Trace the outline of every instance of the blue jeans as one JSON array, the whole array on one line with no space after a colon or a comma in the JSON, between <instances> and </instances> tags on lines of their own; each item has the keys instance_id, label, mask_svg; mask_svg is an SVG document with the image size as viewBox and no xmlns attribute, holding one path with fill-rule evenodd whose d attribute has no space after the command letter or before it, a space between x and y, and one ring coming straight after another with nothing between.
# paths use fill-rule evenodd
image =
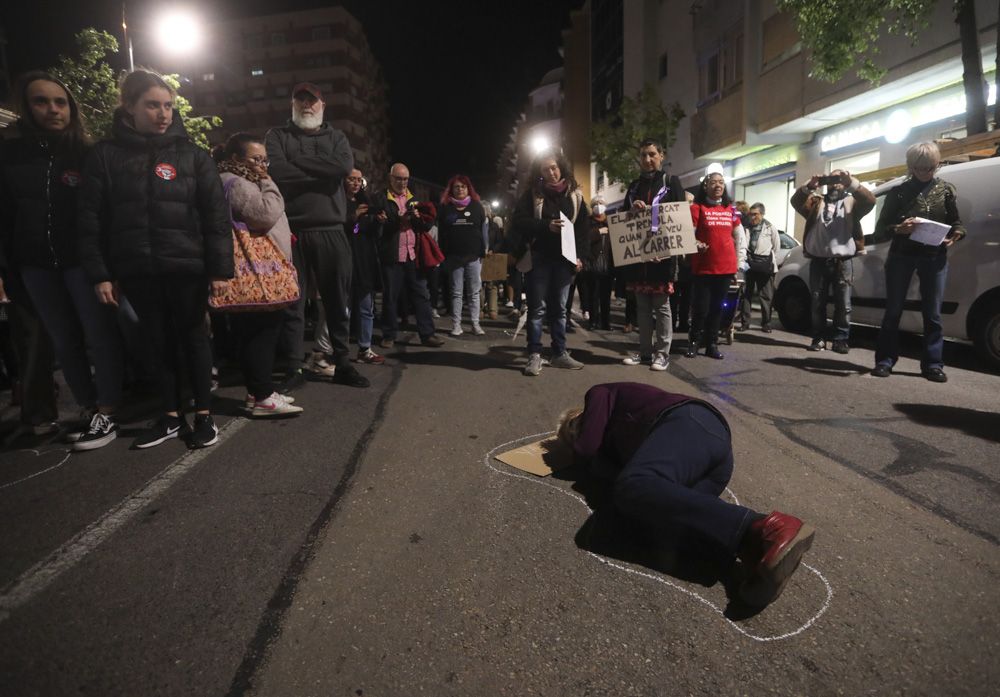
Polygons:
<instances>
[{"instance_id":1,"label":"blue jeans","mask_svg":"<svg viewBox=\"0 0 1000 697\"><path fill-rule=\"evenodd\" d=\"M914 272L918 275L923 321L924 348L921 360L921 371L943 367L943 333L940 314L947 274L947 257L943 254L931 257L890 254L885 262L886 292L886 308L877 340L876 364L890 367L897 362L899 354L898 327L910 282Z\"/></svg>"},{"instance_id":2,"label":"blue jeans","mask_svg":"<svg viewBox=\"0 0 1000 697\"><path fill-rule=\"evenodd\" d=\"M374 294L370 290L368 293L357 298L357 305L356 310L359 318L358 345L359 350L363 351L371 347L373 333L374 319Z\"/></svg>"},{"instance_id":3,"label":"blue jeans","mask_svg":"<svg viewBox=\"0 0 1000 697\"><path fill-rule=\"evenodd\" d=\"M717 414L701 404L685 404L670 411L646 438L618 475L614 485L613 503L621 514L639 522L652 532L664 535L681 529L694 532L735 554L755 513L746 507L724 501L719 498L731 478L734 464L730 433Z\"/></svg>"},{"instance_id":4,"label":"blue jeans","mask_svg":"<svg viewBox=\"0 0 1000 697\"><path fill-rule=\"evenodd\" d=\"M829 338L835 341L846 341L849 337L849 318L851 311L851 297L853 278L853 261L849 258L812 258L809 264L809 281L811 296L812 335L814 339L827 339L827 305L829 297L832 293L834 303L833 332Z\"/></svg>"},{"instance_id":5,"label":"blue jeans","mask_svg":"<svg viewBox=\"0 0 1000 697\"><path fill-rule=\"evenodd\" d=\"M89 408L98 406L115 408L120 405L122 393L123 367L122 345L114 307L103 305L98 301L94 288L81 267L59 270L30 267L24 267L21 271L23 281L45 327L51 338L66 380L78 405ZM88 347L91 352L96 371L96 386L91 374Z\"/></svg>"},{"instance_id":6,"label":"blue jeans","mask_svg":"<svg viewBox=\"0 0 1000 697\"><path fill-rule=\"evenodd\" d=\"M481 268L483 264L478 258L465 264L460 265L451 270L452 308L452 318L455 326L460 326L463 302L463 286L468 289L470 300L469 306L471 323L476 327L480 321Z\"/></svg>"},{"instance_id":7,"label":"blue jeans","mask_svg":"<svg viewBox=\"0 0 1000 697\"><path fill-rule=\"evenodd\" d=\"M534 253L532 260L532 268L526 275L527 297L528 302L527 341L529 354L541 352L542 327L547 315L550 321L551 345L555 357L566 351L566 304L575 269L575 267L564 258L548 259Z\"/></svg>"}]
</instances>

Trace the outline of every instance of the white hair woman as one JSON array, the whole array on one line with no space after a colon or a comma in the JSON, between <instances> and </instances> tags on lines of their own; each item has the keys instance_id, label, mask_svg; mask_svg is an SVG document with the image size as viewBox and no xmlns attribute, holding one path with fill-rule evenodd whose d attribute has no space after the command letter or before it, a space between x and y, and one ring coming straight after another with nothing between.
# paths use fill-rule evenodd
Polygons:
<instances>
[{"instance_id":1,"label":"white hair woman","mask_svg":"<svg viewBox=\"0 0 1000 697\"><path fill-rule=\"evenodd\" d=\"M940 314L947 273L947 251L953 243L964 238L966 233L959 216L955 186L935 176L941 161L940 151L934 142L923 142L909 146L906 155L909 178L888 193L876 226L875 239L893 238L885 265L886 287L886 307L878 337L873 375L888 378L899 356L898 327L910 282L914 273L918 275L923 319L924 346L921 360L922 376L933 382L947 382L947 376L943 369L943 333ZM950 226L941 244L929 245L909 238L918 226L917 217Z\"/></svg>"}]
</instances>

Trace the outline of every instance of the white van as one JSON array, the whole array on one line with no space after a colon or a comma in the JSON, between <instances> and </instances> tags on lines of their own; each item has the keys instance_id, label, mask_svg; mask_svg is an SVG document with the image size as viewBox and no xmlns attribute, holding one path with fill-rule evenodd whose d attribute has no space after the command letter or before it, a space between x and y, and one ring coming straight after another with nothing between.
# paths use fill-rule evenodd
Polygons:
<instances>
[{"instance_id":1,"label":"white van","mask_svg":"<svg viewBox=\"0 0 1000 697\"><path fill-rule=\"evenodd\" d=\"M948 254L949 266L941 313L944 335L950 339L972 342L978 353L995 369L1000 369L1000 157L941 167L938 176L956 186L961 218L967 230L967 237L950 248ZM871 235L866 238L867 255L855 257L851 323L880 327L886 301L884 265L890 244L886 242L875 244ZM802 246L792 249L776 278L775 308L784 327L794 331L808 332L810 328L810 294L808 288L808 259L803 256ZM918 280L914 273L899 330L915 333L922 333ZM868 215L878 217L886 193L905 179L901 177L877 187L874 192L878 198L877 209Z\"/></svg>"}]
</instances>

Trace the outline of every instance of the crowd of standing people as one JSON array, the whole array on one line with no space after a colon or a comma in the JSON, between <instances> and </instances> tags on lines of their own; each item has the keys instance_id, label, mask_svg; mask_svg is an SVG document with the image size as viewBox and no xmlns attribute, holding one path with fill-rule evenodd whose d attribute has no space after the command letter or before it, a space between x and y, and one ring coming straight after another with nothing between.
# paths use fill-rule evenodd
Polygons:
<instances>
[{"instance_id":1,"label":"crowd of standing people","mask_svg":"<svg viewBox=\"0 0 1000 697\"><path fill-rule=\"evenodd\" d=\"M592 330L610 331L611 292L625 299L625 330L638 326L638 343L621 362L667 371L675 330L689 332L685 356L723 359L718 343L727 296L740 278L746 285L736 321L748 328L753 295L760 298L762 331L771 332L771 306L780 240L759 202L742 213L729 198L724 173L712 168L692 192L664 170L664 145L652 138L637 145L638 176L626 189L622 212L651 210L655 227L659 203L689 201L698 252L685 257L666 256L615 269L605 201L587 202L563 154L552 151L534 158L524 191L506 222L492 214L467 175L454 175L436 202L415 198L405 164L392 165L385 189L370 192L345 134L325 122L323 94L315 84L301 83L292 89L290 121L259 136L238 132L211 155L192 142L174 108L175 92L158 74L140 68L124 76L110 138L92 144L71 90L51 74L33 71L20 80L18 138L3 142L0 154L0 300L13 330L4 339L3 363L17 370L22 425L39 435L60 430L52 377L56 360L80 411L80 425L68 434L76 451L97 449L116 439L124 389L144 377L155 380L159 416L132 444L141 450L181 437L193 448L210 446L219 439L210 408L219 358L212 336L230 335L246 390L244 410L251 417L294 416L304 412L291 393L309 377L359 388L370 386L357 365L378 366L386 361L375 349L376 299L381 298L379 350L394 348L402 318L413 314L421 345L436 348L445 344L435 327L443 279L453 338L469 331L483 336L482 318L498 319L501 286L511 315L526 328L526 376L538 376L545 365L578 371L585 365L570 353L566 335L574 333L573 296L578 291L582 316ZM885 271L889 296L873 374L888 378L898 355L897 326L912 274L920 278L926 347L922 363L925 378L942 383L940 308L949 246L964 236L953 187L934 176L941 159L935 145L913 145L907 155L911 178L888 194L876 231L893 242ZM848 352L852 258L865 252L860 220L874 208L874 196L849 173L814 176L792 196L791 204L805 219L804 250L809 259L813 336L809 349ZM941 247L930 248L908 239L918 214L952 226ZM498 252L510 259L506 279L482 281L483 261ZM281 299L247 302L243 294L250 281ZM317 316L310 349L306 349L307 302L313 300ZM835 304L832 328L827 329L827 300ZM543 358L544 326L549 330L550 354ZM576 255L566 256L566 239L573 241Z\"/></svg>"}]
</instances>

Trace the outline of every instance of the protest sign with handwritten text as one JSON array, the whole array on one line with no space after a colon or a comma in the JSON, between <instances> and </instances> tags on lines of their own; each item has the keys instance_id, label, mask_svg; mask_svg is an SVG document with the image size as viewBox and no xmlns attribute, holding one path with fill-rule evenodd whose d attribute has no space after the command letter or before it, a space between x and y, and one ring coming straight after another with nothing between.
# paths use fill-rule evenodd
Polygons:
<instances>
[{"instance_id":1,"label":"protest sign with handwritten text","mask_svg":"<svg viewBox=\"0 0 1000 697\"><path fill-rule=\"evenodd\" d=\"M656 261L672 256L690 255L697 252L694 228L688 202L659 203L658 228L652 229L653 219L651 207L641 211L630 211L612 214L608 218L614 264L619 267L637 263Z\"/></svg>"}]
</instances>

